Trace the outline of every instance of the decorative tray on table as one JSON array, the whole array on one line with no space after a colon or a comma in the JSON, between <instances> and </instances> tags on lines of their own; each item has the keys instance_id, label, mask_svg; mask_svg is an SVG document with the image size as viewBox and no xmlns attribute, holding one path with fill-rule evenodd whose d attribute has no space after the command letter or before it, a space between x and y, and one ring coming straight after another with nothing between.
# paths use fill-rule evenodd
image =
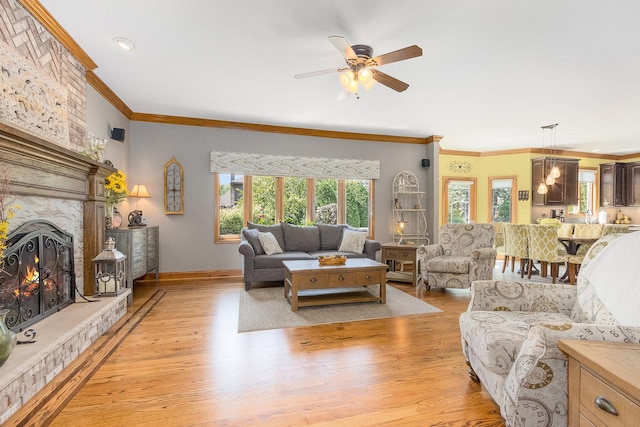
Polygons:
<instances>
[{"instance_id":1,"label":"decorative tray on table","mask_svg":"<svg viewBox=\"0 0 640 427\"><path fill-rule=\"evenodd\" d=\"M319 256L318 259L320 265L344 265L346 262L347 257L345 256L331 255L333 256Z\"/></svg>"}]
</instances>

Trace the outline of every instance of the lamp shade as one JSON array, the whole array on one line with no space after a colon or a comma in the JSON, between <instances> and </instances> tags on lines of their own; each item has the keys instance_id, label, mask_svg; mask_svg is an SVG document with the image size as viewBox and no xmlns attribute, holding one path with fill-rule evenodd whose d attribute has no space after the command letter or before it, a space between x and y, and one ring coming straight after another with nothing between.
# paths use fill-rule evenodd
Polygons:
<instances>
[{"instance_id":1,"label":"lamp shade","mask_svg":"<svg viewBox=\"0 0 640 427\"><path fill-rule=\"evenodd\" d=\"M133 197L144 198L149 198L150 196L145 184L135 184L131 191L129 192L129 196Z\"/></svg>"}]
</instances>

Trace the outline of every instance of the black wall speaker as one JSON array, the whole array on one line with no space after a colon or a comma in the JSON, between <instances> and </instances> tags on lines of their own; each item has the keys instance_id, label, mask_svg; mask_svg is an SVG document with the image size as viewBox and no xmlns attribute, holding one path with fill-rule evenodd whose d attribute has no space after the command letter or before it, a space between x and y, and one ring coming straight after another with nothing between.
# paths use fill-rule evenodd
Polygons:
<instances>
[{"instance_id":1,"label":"black wall speaker","mask_svg":"<svg viewBox=\"0 0 640 427\"><path fill-rule=\"evenodd\" d=\"M125 138L125 129L119 128L113 128L111 131L111 136L110 134L111 139L122 142Z\"/></svg>"},{"instance_id":2,"label":"black wall speaker","mask_svg":"<svg viewBox=\"0 0 640 427\"><path fill-rule=\"evenodd\" d=\"M422 159L421 162L422 167L425 168L430 167L430 159Z\"/></svg>"}]
</instances>

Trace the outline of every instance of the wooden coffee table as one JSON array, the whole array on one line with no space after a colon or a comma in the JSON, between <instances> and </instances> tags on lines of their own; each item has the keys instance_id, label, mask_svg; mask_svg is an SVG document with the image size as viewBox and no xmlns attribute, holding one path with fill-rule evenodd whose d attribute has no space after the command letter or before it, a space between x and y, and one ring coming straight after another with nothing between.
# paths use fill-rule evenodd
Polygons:
<instances>
[{"instance_id":1,"label":"wooden coffee table","mask_svg":"<svg viewBox=\"0 0 640 427\"><path fill-rule=\"evenodd\" d=\"M316 259L312 260L283 261L285 268L284 295L290 302L292 311L297 311L298 307L357 302L378 302L382 304L386 304L386 275L387 265L367 258L346 259L346 265L338 265L322 266Z\"/></svg>"}]
</instances>

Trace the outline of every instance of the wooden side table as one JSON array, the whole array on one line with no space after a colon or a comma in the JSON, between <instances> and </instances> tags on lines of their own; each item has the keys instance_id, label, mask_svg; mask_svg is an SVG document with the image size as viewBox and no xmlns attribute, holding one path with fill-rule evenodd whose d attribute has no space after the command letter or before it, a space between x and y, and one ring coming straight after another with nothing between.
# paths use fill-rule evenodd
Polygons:
<instances>
[{"instance_id":1,"label":"wooden side table","mask_svg":"<svg viewBox=\"0 0 640 427\"><path fill-rule=\"evenodd\" d=\"M638 370L638 361L640 357L640 344L584 341L568 341L560 340L557 347L567 354L569 362L568 367L568 426L584 425L605 426L636 426L640 417L640 374Z\"/></svg>"},{"instance_id":2,"label":"wooden side table","mask_svg":"<svg viewBox=\"0 0 640 427\"><path fill-rule=\"evenodd\" d=\"M401 244L392 242L382 244L381 254L381 262L389 265L389 271L387 274L387 280L405 282L409 282L416 286L417 282L418 263L417 262L417 253L418 245L412 244ZM412 271L408 272L403 271L403 265L412 263ZM400 271L396 271L396 264L400 264L401 268Z\"/></svg>"}]
</instances>

